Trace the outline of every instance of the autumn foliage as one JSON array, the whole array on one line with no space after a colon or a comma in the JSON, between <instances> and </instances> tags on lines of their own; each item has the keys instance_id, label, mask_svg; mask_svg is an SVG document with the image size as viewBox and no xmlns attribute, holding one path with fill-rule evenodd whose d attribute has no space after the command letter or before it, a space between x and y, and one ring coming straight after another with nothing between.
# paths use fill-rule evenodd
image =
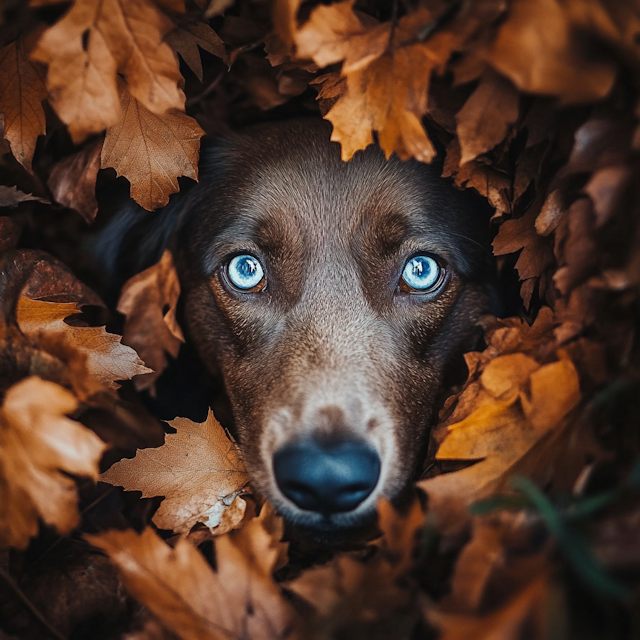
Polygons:
<instances>
[{"instance_id":1,"label":"autumn foliage","mask_svg":"<svg viewBox=\"0 0 640 640\"><path fill-rule=\"evenodd\" d=\"M122 638L140 640L392 638L495 639L631 638L640 635L640 365L637 337L640 284L640 99L640 3L636 0L419 0L415 2L351 0L329 3L293 0L10 0L2 5L0 28L0 171L0 638ZM461 189L474 189L492 205L493 249L505 299L503 318L484 317L484 349L465 354L467 369L444 393L412 504L379 503L378 537L322 548L288 530L271 506L252 493L240 448L204 402L193 409L200 419L158 420L170 370L186 349L179 321L180 287L170 251L115 290L93 254L97 237L126 195L151 212L198 178L200 138L258 121L310 113L327 118L345 161L375 140L388 155L441 163L442 174Z\"/></svg>"}]
</instances>

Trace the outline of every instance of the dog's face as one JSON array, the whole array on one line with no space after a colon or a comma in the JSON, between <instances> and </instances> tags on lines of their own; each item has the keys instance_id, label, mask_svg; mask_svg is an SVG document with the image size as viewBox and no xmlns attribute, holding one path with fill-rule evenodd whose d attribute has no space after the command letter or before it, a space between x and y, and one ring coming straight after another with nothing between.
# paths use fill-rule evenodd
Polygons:
<instances>
[{"instance_id":1,"label":"dog's face","mask_svg":"<svg viewBox=\"0 0 640 640\"><path fill-rule=\"evenodd\" d=\"M430 166L387 159L373 146L345 163L323 124L300 122L285 125L274 125L234 138L205 155L202 183L187 200L177 251L189 333L204 362L222 373L234 414L236 430L254 489L269 499L288 520L303 527L328 532L358 526L371 515L380 496L392 498L411 481L427 438L433 405L446 365L466 345L488 303L481 275L486 270L487 250L477 243L478 227L487 220L471 209L467 198L443 181Z\"/></svg>"}]
</instances>

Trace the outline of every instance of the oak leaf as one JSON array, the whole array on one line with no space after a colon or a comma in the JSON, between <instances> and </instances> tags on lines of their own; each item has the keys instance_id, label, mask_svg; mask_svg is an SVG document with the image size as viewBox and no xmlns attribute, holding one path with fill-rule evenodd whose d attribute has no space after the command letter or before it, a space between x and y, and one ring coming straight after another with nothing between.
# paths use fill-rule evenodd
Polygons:
<instances>
[{"instance_id":1,"label":"oak leaf","mask_svg":"<svg viewBox=\"0 0 640 640\"><path fill-rule=\"evenodd\" d=\"M178 176L186 176L197 181L200 138L205 133L194 119L178 111L168 111L161 115L154 114L130 95L125 84L119 80L118 89L121 108L119 119L107 131L101 155L101 168L113 167L119 175L126 177L131 182L131 197L148 211L168 203L170 194L179 190Z\"/></svg>"},{"instance_id":2,"label":"oak leaf","mask_svg":"<svg viewBox=\"0 0 640 640\"><path fill-rule=\"evenodd\" d=\"M38 137L46 133L46 121L42 102L47 96L47 90L44 83L44 73L39 64L30 61L22 39L6 46L0 50L0 110L4 116L4 137L8 141L14 156L28 171L32 172L31 165Z\"/></svg>"},{"instance_id":3,"label":"oak leaf","mask_svg":"<svg viewBox=\"0 0 640 640\"><path fill-rule=\"evenodd\" d=\"M246 503L239 495L248 482L239 448L227 435L210 411L205 423L195 423L185 418L177 418L168 424L177 429L177 433L167 435L163 447L138 450L135 458L121 460L102 475L102 480L111 484L122 486L128 491L141 491L143 497L166 496L152 521L160 528L173 530L180 533L188 533L197 522L203 523L215 534L221 534L238 526L244 515Z\"/></svg>"},{"instance_id":4,"label":"oak leaf","mask_svg":"<svg viewBox=\"0 0 640 640\"><path fill-rule=\"evenodd\" d=\"M118 304L118 311L126 316L123 338L124 343L134 348L148 366L153 369L153 373L135 379L134 384L138 390L153 389L156 380L167 365L165 352L176 358L184 337L176 319L176 311L180 290L180 286L171 251L166 249L159 262L129 279L123 287Z\"/></svg>"},{"instance_id":5,"label":"oak leaf","mask_svg":"<svg viewBox=\"0 0 640 640\"><path fill-rule=\"evenodd\" d=\"M89 542L105 551L117 565L126 587L133 596L150 609L163 625L184 640L227 640L231 637L241 637L250 640L281 640L290 637L294 615L271 575L281 554L281 544L265 527L265 519L271 517L266 506L260 517L251 519L243 528L216 538L215 543L217 572L213 571L199 552L186 539L180 539L173 550L149 528L139 534L131 530L110 532L96 536L87 536Z\"/></svg>"},{"instance_id":6,"label":"oak leaf","mask_svg":"<svg viewBox=\"0 0 640 640\"><path fill-rule=\"evenodd\" d=\"M0 504L0 546L26 547L30 538L37 533L39 518L62 533L67 533L79 523L79 516L76 505L78 497L75 483L68 474L86 476L98 480L98 464L106 445L93 433L79 423L64 416L77 408L77 400L72 394L60 386L36 377L30 377L16 384L7 391L0 413L0 490L2 497Z\"/></svg>"},{"instance_id":7,"label":"oak leaf","mask_svg":"<svg viewBox=\"0 0 640 640\"><path fill-rule=\"evenodd\" d=\"M67 14L57 23L45 31L32 54L33 58L48 64L47 84L52 104L61 120L69 126L69 131L74 141L79 142L89 134L99 132L116 124L121 117L122 102L118 99L117 74L123 74L133 97L153 113L161 114L170 109L184 109L185 96L179 87L181 80L178 63L174 53L164 39L173 27L171 20L150 0L105 0L99 3L92 0L75 0Z\"/></svg>"},{"instance_id":8,"label":"oak leaf","mask_svg":"<svg viewBox=\"0 0 640 640\"><path fill-rule=\"evenodd\" d=\"M121 343L121 336L109 333L102 327L71 326L63 321L71 315L78 314L80 310L77 303L58 303L32 299L23 295L19 298L16 308L16 319L20 331L29 338L43 351L58 358L71 367L77 366L76 374L71 379L74 390L82 400L86 400L102 389L114 395L118 388L117 380L126 380L138 375L149 372L133 349Z\"/></svg>"}]
</instances>

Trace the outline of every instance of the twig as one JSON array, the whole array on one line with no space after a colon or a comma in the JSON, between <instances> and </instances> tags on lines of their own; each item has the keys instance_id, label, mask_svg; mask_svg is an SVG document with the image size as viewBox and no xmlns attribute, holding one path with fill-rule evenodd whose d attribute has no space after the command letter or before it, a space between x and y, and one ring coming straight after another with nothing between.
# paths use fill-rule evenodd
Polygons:
<instances>
[{"instance_id":1,"label":"twig","mask_svg":"<svg viewBox=\"0 0 640 640\"><path fill-rule=\"evenodd\" d=\"M44 627L48 630L50 634L58 640L67 640L66 637L53 627L42 615L20 588L11 576L0 565L0 575L7 583L23 603Z\"/></svg>"}]
</instances>

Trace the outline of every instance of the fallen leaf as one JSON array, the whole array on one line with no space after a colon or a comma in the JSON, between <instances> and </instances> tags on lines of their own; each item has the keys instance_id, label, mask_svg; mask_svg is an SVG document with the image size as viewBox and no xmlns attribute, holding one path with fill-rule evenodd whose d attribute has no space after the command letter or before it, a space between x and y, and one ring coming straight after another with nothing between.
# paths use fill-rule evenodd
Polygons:
<instances>
[{"instance_id":1,"label":"fallen leaf","mask_svg":"<svg viewBox=\"0 0 640 640\"><path fill-rule=\"evenodd\" d=\"M58 303L32 299L23 295L19 298L16 309L16 318L20 331L34 342L44 351L58 357L70 366L76 364L84 374L73 376L74 389L81 399L86 400L101 389L114 394L119 387L116 380L128 380L134 376L149 372L133 349L121 343L121 336L109 333L102 327L71 326L63 321L70 316L79 313L78 303Z\"/></svg>"},{"instance_id":2,"label":"fallen leaf","mask_svg":"<svg viewBox=\"0 0 640 640\"><path fill-rule=\"evenodd\" d=\"M513 353L492 358L485 366L478 383L470 384L460 397L460 404L471 411L466 417L447 426L447 434L436 454L436 460L464 460L476 463L467 468L420 481L418 485L429 494L429 507L441 518L444 527L456 528L465 520L464 511L471 503L508 488L509 479L522 468L526 469L526 459L536 447L542 446L548 434L557 437L565 427L565 419L581 400L578 375L573 363L567 359L540 365L532 358L521 353ZM471 394L472 402L465 402L465 393Z\"/></svg>"},{"instance_id":3,"label":"fallen leaf","mask_svg":"<svg viewBox=\"0 0 640 640\"><path fill-rule=\"evenodd\" d=\"M46 122L42 101L48 96L44 81L44 73L39 64L30 62L22 40L19 40L0 49L0 109L4 116L4 137L8 141L14 156L28 171L32 173L32 160L35 150L38 136L46 134Z\"/></svg>"},{"instance_id":4,"label":"fallen leaf","mask_svg":"<svg viewBox=\"0 0 640 640\"><path fill-rule=\"evenodd\" d=\"M52 170L47 183L56 201L66 207L72 208L82 215L88 223L92 223L98 211L98 205L95 194L95 189L97 174L100 168L100 157L102 145L102 141L98 141L93 144L85 147L77 153L65 158L56 164Z\"/></svg>"},{"instance_id":5,"label":"fallen leaf","mask_svg":"<svg viewBox=\"0 0 640 640\"><path fill-rule=\"evenodd\" d=\"M131 95L148 110L156 114L162 114L170 109L184 109L185 98L179 86L181 79L177 59L164 38L174 28L171 20L150 0L130 0L125 3L118 0L107 0L97 3L92 0L75 0L69 11L55 24L44 32L32 54L32 58L48 64L47 86L52 104L60 119L69 126L69 132L75 142L80 142L88 135L116 125L121 117L122 103L118 98L117 73L122 74L127 82Z\"/></svg>"},{"instance_id":6,"label":"fallen leaf","mask_svg":"<svg viewBox=\"0 0 640 640\"><path fill-rule=\"evenodd\" d=\"M203 77L202 64L198 47L222 59L225 63L229 64L228 56L223 43L221 39L209 25L197 22L172 30L165 39L168 43L181 57L202 83Z\"/></svg>"},{"instance_id":7,"label":"fallen leaf","mask_svg":"<svg viewBox=\"0 0 640 640\"><path fill-rule=\"evenodd\" d=\"M200 137L205 134L194 119L178 111L169 111L161 115L155 115L130 95L125 84L120 80L118 88L121 107L119 120L107 130L101 157L101 168L113 167L119 175L126 177L131 182L131 197L148 211L168 204L170 194L179 190L178 177L183 175L197 181Z\"/></svg>"},{"instance_id":8,"label":"fallen leaf","mask_svg":"<svg viewBox=\"0 0 640 640\"><path fill-rule=\"evenodd\" d=\"M166 544L149 528L138 534L134 531L113 531L100 535L87 537L90 543L104 550L118 566L126 587L132 595L152 611L165 627L178 635L184 640L226 640L231 637L241 637L250 640L282 640L291 636L294 614L271 575L280 553L279 544L264 527L263 516L250 520L242 529L215 538L217 572L213 572L201 554L184 539L179 540L173 549Z\"/></svg>"},{"instance_id":9,"label":"fallen leaf","mask_svg":"<svg viewBox=\"0 0 640 640\"><path fill-rule=\"evenodd\" d=\"M184 339L183 333L176 320L177 303L180 293L180 286L171 251L166 249L159 262L129 279L123 287L118 304L118 311L126 316L123 338L124 343L134 348L153 372L134 381L137 389L153 389L155 382L167 365L165 352L175 358Z\"/></svg>"},{"instance_id":10,"label":"fallen leaf","mask_svg":"<svg viewBox=\"0 0 640 640\"><path fill-rule=\"evenodd\" d=\"M501 226L498 234L493 242L494 255L503 255L516 252L522 249L515 266L521 280L541 276L545 270L553 264L554 260L551 242L537 233L535 223L540 210L532 204L523 217L505 221Z\"/></svg>"},{"instance_id":11,"label":"fallen leaf","mask_svg":"<svg viewBox=\"0 0 640 640\"><path fill-rule=\"evenodd\" d=\"M610 92L617 74L616 64L610 58L599 56L579 42L580 34L565 3L554 0L515 0L509 7L507 18L501 26L491 51L490 61L494 68L511 79L518 88L528 92L558 96L563 104L587 102L603 98Z\"/></svg>"},{"instance_id":12,"label":"fallen leaf","mask_svg":"<svg viewBox=\"0 0 640 640\"><path fill-rule=\"evenodd\" d=\"M224 533L240 525L247 503L239 496L248 482L239 448L227 435L210 411L205 423L194 423L185 418L177 418L169 424L177 429L177 434L167 434L163 447L138 450L135 458L121 460L102 475L102 480L111 484L122 486L128 491L141 491L143 497L166 496L152 521L160 528L187 534L196 523L204 523L214 535Z\"/></svg>"},{"instance_id":13,"label":"fallen leaf","mask_svg":"<svg viewBox=\"0 0 640 640\"><path fill-rule=\"evenodd\" d=\"M68 474L98 478L98 464L106 446L95 434L76 422L64 416L77 408L76 397L58 385L33 376L16 384L7 391L0 413L0 485L3 498L0 502L0 546L26 547L30 538L38 532L38 518L66 534L79 523L77 486Z\"/></svg>"},{"instance_id":14,"label":"fallen leaf","mask_svg":"<svg viewBox=\"0 0 640 640\"><path fill-rule=\"evenodd\" d=\"M24 193L15 186L7 187L9 186L0 185L0 207L8 207L15 208L19 203L29 201L48 203L48 201L42 198L29 194Z\"/></svg>"},{"instance_id":15,"label":"fallen leaf","mask_svg":"<svg viewBox=\"0 0 640 640\"><path fill-rule=\"evenodd\" d=\"M528 622L533 622L534 628L538 627L538 631L542 632L544 628L539 620L540 615L545 611L548 588L548 578L540 577L495 612L481 616L469 616L462 614L446 613L430 608L426 612L429 622L438 628L441 632L439 637L443 640L492 640L496 639L513 640L523 637L523 630L531 631ZM536 635L531 637L545 637Z\"/></svg>"},{"instance_id":16,"label":"fallen leaf","mask_svg":"<svg viewBox=\"0 0 640 640\"><path fill-rule=\"evenodd\" d=\"M483 75L478 86L461 109L456 115L457 131L461 149L460 164L465 164L480 155L490 150L504 139L510 126L516 121L518 114L519 95L511 83L495 72L488 70Z\"/></svg>"}]
</instances>

